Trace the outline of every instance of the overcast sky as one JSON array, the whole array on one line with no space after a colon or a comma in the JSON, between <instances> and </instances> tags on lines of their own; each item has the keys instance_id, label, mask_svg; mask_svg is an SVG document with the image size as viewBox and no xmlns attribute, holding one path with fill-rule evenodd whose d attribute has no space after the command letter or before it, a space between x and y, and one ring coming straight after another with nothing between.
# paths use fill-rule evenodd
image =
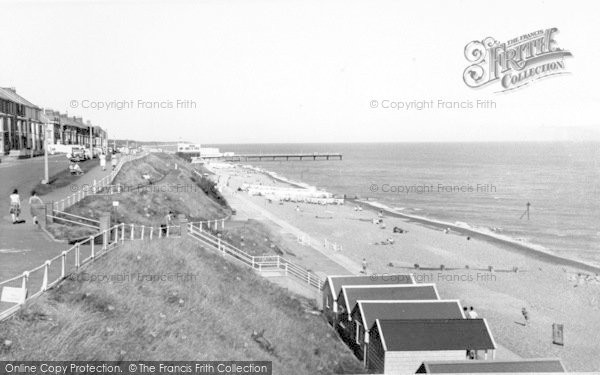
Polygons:
<instances>
[{"instance_id":1,"label":"overcast sky","mask_svg":"<svg viewBox=\"0 0 600 375\"><path fill-rule=\"evenodd\" d=\"M20 1L0 3L0 87L16 87L19 94L38 105L83 117L108 129L110 136L148 140L185 140L208 143L413 141L576 140L599 140L600 78L600 34L597 28L600 2L596 1L365 1L263 1L161 1ZM463 70L469 65L463 54L466 43L491 36L503 42L535 30L558 27L557 45L574 53L565 63L570 74L536 81L523 89L498 94L499 85L475 90L463 84ZM383 101L441 100L448 101L494 100L496 109L398 110L381 108ZM197 108L138 109L139 101L171 102L176 107L178 99L195 102ZM120 110L83 108L96 102L133 101L133 107ZM370 108L373 100L378 101L378 108Z\"/></svg>"}]
</instances>

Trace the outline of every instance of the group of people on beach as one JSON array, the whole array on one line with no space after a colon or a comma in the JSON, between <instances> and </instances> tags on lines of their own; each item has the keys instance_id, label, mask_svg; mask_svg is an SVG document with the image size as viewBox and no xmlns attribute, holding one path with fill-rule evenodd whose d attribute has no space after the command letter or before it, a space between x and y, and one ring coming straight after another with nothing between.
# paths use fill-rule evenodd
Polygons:
<instances>
[{"instance_id":1,"label":"group of people on beach","mask_svg":"<svg viewBox=\"0 0 600 375\"><path fill-rule=\"evenodd\" d=\"M18 189L14 189L12 193L9 197L10 201L10 214L12 219L12 223L15 224L25 223L25 220L20 218L21 212L21 198L19 194ZM28 202L30 206L30 211L34 225L38 225L38 214L40 210L44 208L44 203L35 190L33 190L29 199Z\"/></svg>"}]
</instances>

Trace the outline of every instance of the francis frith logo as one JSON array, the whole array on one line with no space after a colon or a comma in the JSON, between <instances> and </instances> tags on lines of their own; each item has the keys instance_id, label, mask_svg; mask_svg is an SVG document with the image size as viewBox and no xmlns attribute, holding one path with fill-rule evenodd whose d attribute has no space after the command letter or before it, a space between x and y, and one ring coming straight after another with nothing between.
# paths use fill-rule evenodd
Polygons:
<instances>
[{"instance_id":1,"label":"francis frith logo","mask_svg":"<svg viewBox=\"0 0 600 375\"><path fill-rule=\"evenodd\" d=\"M466 85L472 88L479 88L490 84L497 83L501 86L499 92L511 90L522 87L543 78L567 73L564 58L572 56L571 52L560 48L555 39L558 29L554 28L543 29L519 36L502 43L491 37L486 38L480 41L473 41L467 44L464 51L465 58L471 63L465 70L463 74L463 79Z\"/></svg>"}]
</instances>

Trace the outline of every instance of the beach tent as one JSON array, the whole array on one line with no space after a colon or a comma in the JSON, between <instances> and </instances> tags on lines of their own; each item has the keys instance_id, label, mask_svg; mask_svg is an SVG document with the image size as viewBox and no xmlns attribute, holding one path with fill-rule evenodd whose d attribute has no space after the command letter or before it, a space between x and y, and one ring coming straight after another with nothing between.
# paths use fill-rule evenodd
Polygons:
<instances>
[{"instance_id":1,"label":"beach tent","mask_svg":"<svg viewBox=\"0 0 600 375\"><path fill-rule=\"evenodd\" d=\"M435 284L406 284L402 285L363 285L343 286L337 299L338 307L338 319L336 328L342 338L347 342L352 343L352 318L350 314L359 300L439 300L439 295Z\"/></svg>"},{"instance_id":2,"label":"beach tent","mask_svg":"<svg viewBox=\"0 0 600 375\"><path fill-rule=\"evenodd\" d=\"M412 274L392 274L390 275L379 275L375 277L367 275L334 275L328 276L322 287L322 309L325 316L329 323L335 327L337 323L337 299L343 285L378 285L383 284L387 285L416 284Z\"/></svg>"},{"instance_id":3,"label":"beach tent","mask_svg":"<svg viewBox=\"0 0 600 375\"><path fill-rule=\"evenodd\" d=\"M465 318L463 310L458 300L382 300L370 301L359 300L351 313L352 322L350 325L352 344L350 346L359 359L364 360L364 354L369 343L369 336L368 327L372 327L377 319L386 320L411 320L434 319L461 319Z\"/></svg>"},{"instance_id":4,"label":"beach tent","mask_svg":"<svg viewBox=\"0 0 600 375\"><path fill-rule=\"evenodd\" d=\"M496 345L485 319L451 319L429 320L383 320L377 319L370 331L370 343L366 352L366 367L370 370L386 374L402 374L415 373L424 362L435 361L466 360L466 354L467 350L485 351L486 358L488 350L496 350Z\"/></svg>"},{"instance_id":5,"label":"beach tent","mask_svg":"<svg viewBox=\"0 0 600 375\"><path fill-rule=\"evenodd\" d=\"M505 361L475 361L471 360L455 361L425 361L419 368L416 373L434 374L467 373L471 374L476 373L482 374L483 373L560 373L566 371L560 359L556 358L545 358L543 359L524 359Z\"/></svg>"}]
</instances>

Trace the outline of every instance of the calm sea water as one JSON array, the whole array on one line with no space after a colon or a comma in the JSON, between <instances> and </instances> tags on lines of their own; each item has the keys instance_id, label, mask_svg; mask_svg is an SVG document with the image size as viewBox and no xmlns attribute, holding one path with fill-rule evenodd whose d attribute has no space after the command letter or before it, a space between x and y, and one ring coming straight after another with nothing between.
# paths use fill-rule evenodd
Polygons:
<instances>
[{"instance_id":1,"label":"calm sea water","mask_svg":"<svg viewBox=\"0 0 600 375\"><path fill-rule=\"evenodd\" d=\"M496 233L543 247L561 255L600 264L600 143L491 143L447 144L427 143L417 144L285 144L217 145L223 151L254 153L337 152L344 154L343 161L253 162L249 163L341 195L368 197L405 213L455 223L460 222L481 230L494 228ZM530 202L529 221L524 214L527 202Z\"/></svg>"}]
</instances>

